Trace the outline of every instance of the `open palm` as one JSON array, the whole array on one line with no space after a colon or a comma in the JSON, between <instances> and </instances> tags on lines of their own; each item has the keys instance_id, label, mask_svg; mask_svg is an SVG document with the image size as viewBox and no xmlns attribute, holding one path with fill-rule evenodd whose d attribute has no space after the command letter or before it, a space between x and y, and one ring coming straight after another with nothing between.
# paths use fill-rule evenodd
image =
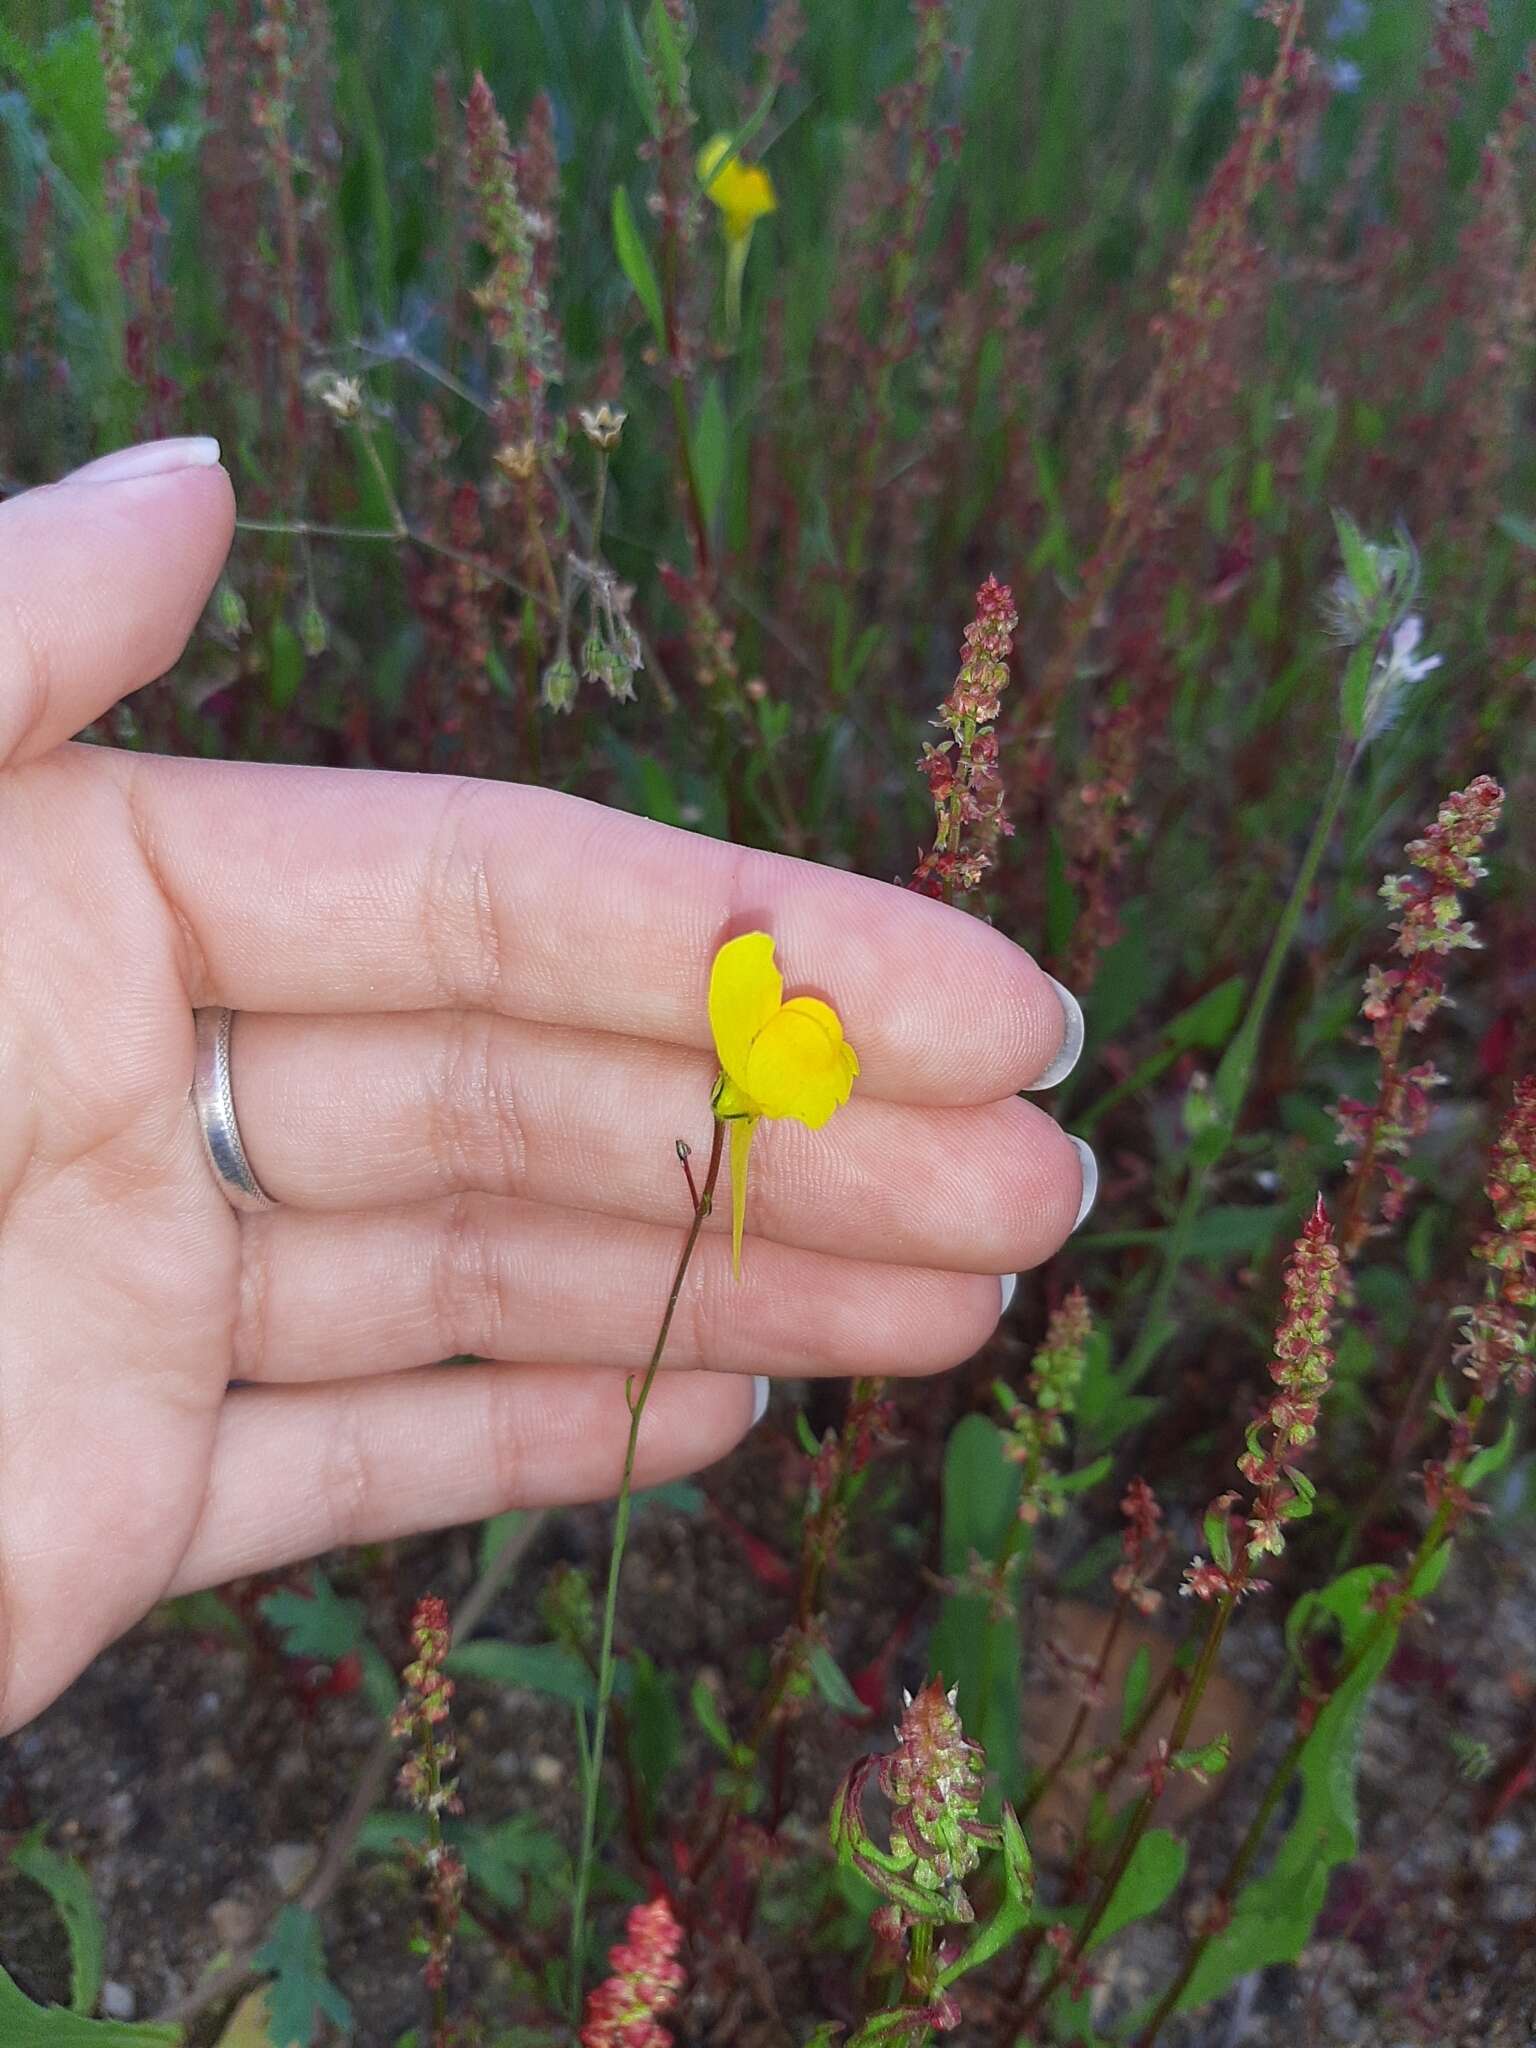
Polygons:
<instances>
[{"instance_id":1,"label":"open palm","mask_svg":"<svg viewBox=\"0 0 1536 2048\"><path fill-rule=\"evenodd\" d=\"M642 1484L700 1467L729 1449L752 1422L755 1373L931 1372L973 1352L999 1315L998 1276L1046 1257L1072 1227L1082 1188L1078 1155L1049 1118L1014 1094L1049 1067L1063 1039L1062 1004L1029 957L974 919L877 883L707 841L545 791L458 779L161 759L65 742L176 659L219 570L232 533L233 496L210 443L180 443L120 456L0 507L0 1731L31 1717L158 1598L345 1544L615 1490L628 1424L621 1377L644 1363L688 1213L673 1140L710 1138L707 969L720 939L749 925L773 931L789 986L833 1001L864 1064L853 1103L822 1133L780 1123L758 1144L744 1277L733 1283L723 1217L700 1248L641 1438ZM196 1006L235 1008L233 1076L246 1149L277 1210L237 1216L209 1170L189 1100ZM492 1362L444 1371L432 1362L463 1352Z\"/></svg>"}]
</instances>

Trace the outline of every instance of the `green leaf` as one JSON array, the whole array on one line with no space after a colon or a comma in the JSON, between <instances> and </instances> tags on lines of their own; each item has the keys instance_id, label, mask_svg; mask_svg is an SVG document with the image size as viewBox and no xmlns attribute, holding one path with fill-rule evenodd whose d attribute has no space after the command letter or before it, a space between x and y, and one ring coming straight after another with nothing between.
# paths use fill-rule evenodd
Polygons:
<instances>
[{"instance_id":1,"label":"green leaf","mask_svg":"<svg viewBox=\"0 0 1536 2048\"><path fill-rule=\"evenodd\" d=\"M1352 740L1359 740L1363 733L1365 707L1370 681L1375 664L1375 642L1370 639L1352 650L1340 685L1341 715L1346 733Z\"/></svg>"},{"instance_id":2,"label":"green leaf","mask_svg":"<svg viewBox=\"0 0 1536 2048\"><path fill-rule=\"evenodd\" d=\"M968 1734L983 1746L1005 1798L1019 1797L1024 1772L1019 1750L1021 1643L1016 1610L996 1618L988 1593L951 1593L944 1601L930 1650L930 1669L958 1688L958 1707ZM942 1495L942 1568L947 1579L963 1579L976 1560L992 1564L1019 1552L1022 1532L1017 1517L1020 1469L1007 1458L1005 1434L987 1418L975 1414L963 1418L951 1433L945 1454Z\"/></svg>"},{"instance_id":3,"label":"green leaf","mask_svg":"<svg viewBox=\"0 0 1536 2048\"><path fill-rule=\"evenodd\" d=\"M1182 1879L1188 1856L1187 1846L1166 1830L1149 1829L1138 1843L1101 1920L1088 1943L1086 1953L1092 1953L1128 1925L1158 1912Z\"/></svg>"},{"instance_id":4,"label":"green leaf","mask_svg":"<svg viewBox=\"0 0 1536 2048\"><path fill-rule=\"evenodd\" d=\"M1511 1415L1498 1441L1477 1451L1468 1462L1463 1477L1463 1484L1470 1490L1476 1488L1484 1480L1495 1475L1506 1466L1515 1447L1517 1432L1515 1419Z\"/></svg>"},{"instance_id":5,"label":"green leaf","mask_svg":"<svg viewBox=\"0 0 1536 2048\"><path fill-rule=\"evenodd\" d=\"M702 1514L707 1504L707 1498L702 1488L692 1481L680 1479L659 1484L635 1493L632 1504L632 1519L639 1517L641 1513L650 1508L662 1509L692 1518Z\"/></svg>"},{"instance_id":6,"label":"green leaf","mask_svg":"<svg viewBox=\"0 0 1536 2048\"><path fill-rule=\"evenodd\" d=\"M482 1573L487 1570L508 1539L527 1519L526 1511L511 1510L489 1518L481 1526L478 1549L479 1568Z\"/></svg>"},{"instance_id":7,"label":"green leaf","mask_svg":"<svg viewBox=\"0 0 1536 2048\"><path fill-rule=\"evenodd\" d=\"M529 1691L565 1701L575 1706L592 1709L596 1703L596 1684L588 1668L569 1648L558 1644L514 1644L485 1637L453 1647L445 1661L445 1669L452 1675L478 1678L504 1688Z\"/></svg>"},{"instance_id":8,"label":"green leaf","mask_svg":"<svg viewBox=\"0 0 1536 2048\"><path fill-rule=\"evenodd\" d=\"M472 1883L499 1905L522 1908L527 1898L527 1879L548 1890L552 1902L569 1882L569 1855L557 1838L530 1814L518 1814L502 1822L485 1825L450 1819L444 1821L444 1840L462 1859ZM369 1815L357 1837L357 1853L398 1859L406 1849L422 1849L428 1841L427 1817L414 1812L381 1810Z\"/></svg>"},{"instance_id":9,"label":"green leaf","mask_svg":"<svg viewBox=\"0 0 1536 2048\"><path fill-rule=\"evenodd\" d=\"M311 1594L285 1590L270 1594L258 1604L261 1615L278 1634L285 1654L332 1663L356 1649L365 1641L365 1611L360 1601L338 1596L324 1572L315 1567L310 1574Z\"/></svg>"},{"instance_id":10,"label":"green leaf","mask_svg":"<svg viewBox=\"0 0 1536 2048\"><path fill-rule=\"evenodd\" d=\"M78 2014L91 2014L98 2000L103 1976L104 1929L88 1875L80 1863L53 1850L42 1840L43 1830L39 1827L17 1844L10 1857L12 1867L46 1893L66 1928L71 1958L71 2008Z\"/></svg>"},{"instance_id":11,"label":"green leaf","mask_svg":"<svg viewBox=\"0 0 1536 2048\"><path fill-rule=\"evenodd\" d=\"M1243 977L1234 975L1208 991L1175 1018L1167 1029L1166 1040L1170 1049L1179 1050L1195 1047L1213 1049L1224 1045L1236 1027L1240 1016L1246 987Z\"/></svg>"},{"instance_id":12,"label":"green leaf","mask_svg":"<svg viewBox=\"0 0 1536 2048\"><path fill-rule=\"evenodd\" d=\"M351 2007L328 1976L319 1925L314 1915L295 1904L284 1906L265 1945L253 1956L253 1968L273 1978L269 1994L271 2048L312 2048L319 2018L327 2019L344 2032L350 2032L352 2021Z\"/></svg>"},{"instance_id":13,"label":"green leaf","mask_svg":"<svg viewBox=\"0 0 1536 2048\"><path fill-rule=\"evenodd\" d=\"M1519 545L1536 552L1536 520L1518 512L1506 511L1497 518L1496 525Z\"/></svg>"},{"instance_id":14,"label":"green leaf","mask_svg":"<svg viewBox=\"0 0 1536 2048\"><path fill-rule=\"evenodd\" d=\"M1121 1710L1120 1733L1122 1740L1129 1733L1145 1703L1150 1683L1151 1655L1148 1646L1143 1644L1136 1652L1127 1671Z\"/></svg>"},{"instance_id":15,"label":"green leaf","mask_svg":"<svg viewBox=\"0 0 1536 2048\"><path fill-rule=\"evenodd\" d=\"M640 36L627 6L620 9L621 33L626 70L632 94L649 133L654 137L660 137L661 119L655 91Z\"/></svg>"},{"instance_id":16,"label":"green leaf","mask_svg":"<svg viewBox=\"0 0 1536 2048\"><path fill-rule=\"evenodd\" d=\"M1356 1790L1361 1733L1371 1690L1393 1654L1399 1629L1381 1627L1367 1654L1321 1708L1298 1767L1301 1801L1265 1875L1247 1885L1235 1901L1232 1922L1208 1947L1178 2003L1186 2011L1220 1996L1236 1979L1268 1964L1294 1961L1309 1939L1325 1899L1332 1869L1358 1852L1359 1830ZM1359 1566L1297 1604L1303 1614L1287 1619L1287 1644L1296 1655L1304 1631L1325 1615L1339 1624L1344 1659L1357 1655L1379 1627L1380 1616L1370 1603L1373 1590L1392 1574L1384 1567ZM1417 1598L1432 1591L1443 1573L1451 1548L1447 1542L1427 1561L1412 1590Z\"/></svg>"},{"instance_id":17,"label":"green leaf","mask_svg":"<svg viewBox=\"0 0 1536 2048\"><path fill-rule=\"evenodd\" d=\"M0 2040L6 2048L177 2048L184 2038L180 2027L91 2020L62 2007L40 2007L27 1997L0 1966Z\"/></svg>"},{"instance_id":18,"label":"green leaf","mask_svg":"<svg viewBox=\"0 0 1536 2048\"><path fill-rule=\"evenodd\" d=\"M730 429L719 378L713 376L707 383L693 432L694 465L706 527L712 531L729 472L730 454Z\"/></svg>"},{"instance_id":19,"label":"green leaf","mask_svg":"<svg viewBox=\"0 0 1536 2048\"><path fill-rule=\"evenodd\" d=\"M695 1678L690 1694L690 1705L695 1718L702 1730L722 1753L728 1757L735 1756L736 1747L713 1691L700 1673Z\"/></svg>"},{"instance_id":20,"label":"green leaf","mask_svg":"<svg viewBox=\"0 0 1536 2048\"><path fill-rule=\"evenodd\" d=\"M1004 1896L995 1914L956 1961L943 1970L936 1981L937 1988L945 1988L961 1975L993 1959L1029 1924L1033 1899L1033 1864L1027 1842L1012 1807L1005 1804L1002 1813L1002 1852L1004 1868Z\"/></svg>"},{"instance_id":21,"label":"green leaf","mask_svg":"<svg viewBox=\"0 0 1536 2048\"><path fill-rule=\"evenodd\" d=\"M808 1662L812 1677L821 1696L827 1703L842 1712L864 1717L866 1710L842 1670L824 1645L818 1643L811 1648Z\"/></svg>"},{"instance_id":22,"label":"green leaf","mask_svg":"<svg viewBox=\"0 0 1536 2048\"><path fill-rule=\"evenodd\" d=\"M637 1650L632 1657L632 1679L627 1701L629 1755L652 1807L659 1801L667 1779L680 1760L682 1749L682 1725L673 1678L659 1669L647 1654Z\"/></svg>"},{"instance_id":23,"label":"green leaf","mask_svg":"<svg viewBox=\"0 0 1536 2048\"><path fill-rule=\"evenodd\" d=\"M627 279L646 312L659 348L666 349L665 319L660 288L650 256L640 236L627 192L621 184L615 187L612 203L612 227L616 254Z\"/></svg>"}]
</instances>

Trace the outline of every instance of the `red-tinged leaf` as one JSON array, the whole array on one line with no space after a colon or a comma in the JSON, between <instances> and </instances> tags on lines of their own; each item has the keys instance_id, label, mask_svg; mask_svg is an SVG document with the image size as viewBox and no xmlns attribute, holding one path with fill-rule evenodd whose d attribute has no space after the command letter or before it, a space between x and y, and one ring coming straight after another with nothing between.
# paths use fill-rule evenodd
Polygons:
<instances>
[{"instance_id":1,"label":"red-tinged leaf","mask_svg":"<svg viewBox=\"0 0 1536 2048\"><path fill-rule=\"evenodd\" d=\"M714 1515L739 1546L749 1569L760 1584L776 1592L793 1592L796 1581L793 1569L781 1555L732 1516L713 1499L709 1504Z\"/></svg>"}]
</instances>

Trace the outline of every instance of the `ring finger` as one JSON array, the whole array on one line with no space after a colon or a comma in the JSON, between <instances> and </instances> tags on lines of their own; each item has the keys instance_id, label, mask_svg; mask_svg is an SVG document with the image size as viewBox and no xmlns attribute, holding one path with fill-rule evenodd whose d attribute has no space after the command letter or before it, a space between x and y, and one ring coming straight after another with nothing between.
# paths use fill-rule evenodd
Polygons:
<instances>
[{"instance_id":1,"label":"ring finger","mask_svg":"<svg viewBox=\"0 0 1536 2048\"><path fill-rule=\"evenodd\" d=\"M647 1363L677 1263L683 1229L472 1193L405 1208L326 1218L284 1209L245 1219L242 1301L235 1344L235 1374L245 1380L303 1381L389 1373L458 1355L553 1366L638 1370ZM690 1266L666 1352L667 1366L770 1375L916 1374L943 1370L979 1350L998 1320L1003 1295L997 1278L889 1266L769 1243L749 1246L740 1281L732 1277L729 1242L717 1236L699 1243Z\"/></svg>"}]
</instances>

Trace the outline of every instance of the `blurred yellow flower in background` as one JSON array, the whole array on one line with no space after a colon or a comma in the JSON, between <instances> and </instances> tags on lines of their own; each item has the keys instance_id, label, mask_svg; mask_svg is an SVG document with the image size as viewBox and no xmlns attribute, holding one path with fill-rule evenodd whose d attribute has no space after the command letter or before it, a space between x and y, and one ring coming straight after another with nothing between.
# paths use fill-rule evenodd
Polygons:
<instances>
[{"instance_id":1,"label":"blurred yellow flower in background","mask_svg":"<svg viewBox=\"0 0 1536 2048\"><path fill-rule=\"evenodd\" d=\"M835 1010L819 999L806 995L783 1001L783 980L774 963L774 939L766 933L752 932L727 942L718 950L712 967L708 1003L710 1023L722 1071L713 1096L714 1114L729 1127L733 1230L733 1270L739 1275L745 1208L748 1154L758 1119L791 1117L814 1129L821 1128L848 1098L860 1064Z\"/></svg>"},{"instance_id":2,"label":"blurred yellow flower in background","mask_svg":"<svg viewBox=\"0 0 1536 2048\"><path fill-rule=\"evenodd\" d=\"M739 331L742 280L747 252L757 220L777 210L777 198L772 179L762 166L747 164L734 152L731 136L717 134L699 151L696 171L707 196L719 211L727 246L726 298L729 330L733 336Z\"/></svg>"}]
</instances>

